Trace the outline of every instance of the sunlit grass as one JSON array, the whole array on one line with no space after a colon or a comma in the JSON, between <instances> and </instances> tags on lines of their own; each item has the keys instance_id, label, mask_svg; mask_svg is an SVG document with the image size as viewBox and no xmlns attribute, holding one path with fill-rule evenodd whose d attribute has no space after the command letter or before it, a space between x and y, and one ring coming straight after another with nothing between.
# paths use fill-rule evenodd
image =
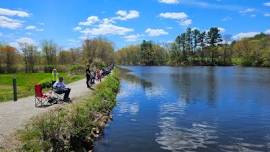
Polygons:
<instances>
[{"instance_id":1,"label":"sunlit grass","mask_svg":"<svg viewBox=\"0 0 270 152\"><path fill-rule=\"evenodd\" d=\"M0 74L0 102L11 100L13 97L12 79L15 77L16 77L17 82L18 98L29 96L34 94L34 85L39 83L46 82L50 82L52 77L51 73L17 73L16 75L14 74ZM85 76L81 75L71 75L67 73L60 73L60 76L64 77L65 81L65 83L70 83L81 79Z\"/></svg>"}]
</instances>

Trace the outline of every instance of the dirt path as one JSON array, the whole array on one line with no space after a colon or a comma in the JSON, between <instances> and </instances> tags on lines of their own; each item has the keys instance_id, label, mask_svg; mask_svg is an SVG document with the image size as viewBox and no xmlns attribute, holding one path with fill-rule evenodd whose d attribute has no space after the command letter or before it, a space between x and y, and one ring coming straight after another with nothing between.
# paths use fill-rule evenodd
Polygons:
<instances>
[{"instance_id":1,"label":"dirt path","mask_svg":"<svg viewBox=\"0 0 270 152\"><path fill-rule=\"evenodd\" d=\"M21 98L16 102L11 101L9 102L0 103L0 150L2 146L3 147L6 138L13 134L19 129L23 129L23 128L28 121L33 117L57 107L63 105L59 104L58 104L44 108L35 108L34 103L34 96L30 96L32 97ZM74 82L68 85L67 86L72 89L71 90L70 96L73 102L79 101L75 99L81 98L90 94L91 94L92 91L86 87L85 80L79 80L81 81Z\"/></svg>"}]
</instances>

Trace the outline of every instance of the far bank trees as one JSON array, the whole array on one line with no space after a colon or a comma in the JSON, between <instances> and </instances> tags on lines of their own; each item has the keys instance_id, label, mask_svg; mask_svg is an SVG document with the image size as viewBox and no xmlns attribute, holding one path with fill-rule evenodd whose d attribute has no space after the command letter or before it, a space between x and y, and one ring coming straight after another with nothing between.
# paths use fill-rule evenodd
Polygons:
<instances>
[{"instance_id":1,"label":"far bank trees","mask_svg":"<svg viewBox=\"0 0 270 152\"><path fill-rule=\"evenodd\" d=\"M219 28L213 27L206 31L202 31L195 29L188 28L185 32L180 34L176 37L175 41L169 44L165 45L159 45L154 43L150 41L143 41L140 45L130 46L123 48L119 50L115 53L116 62L119 64L130 65L224 65L262 66L265 67L270 67L270 35L265 34L261 33L251 38L244 38L236 41L228 42L228 40L224 40Z\"/></svg>"}]
</instances>

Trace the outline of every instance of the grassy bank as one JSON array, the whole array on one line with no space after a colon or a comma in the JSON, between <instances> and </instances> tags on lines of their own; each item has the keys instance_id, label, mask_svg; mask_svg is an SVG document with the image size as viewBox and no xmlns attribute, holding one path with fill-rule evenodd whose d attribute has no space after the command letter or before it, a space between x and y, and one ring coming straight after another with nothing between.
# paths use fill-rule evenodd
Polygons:
<instances>
[{"instance_id":1,"label":"grassy bank","mask_svg":"<svg viewBox=\"0 0 270 152\"><path fill-rule=\"evenodd\" d=\"M38 83L44 83L48 82L50 83L52 75L50 74L52 73L18 73L16 74L17 84L18 94L18 98L29 96L34 94L34 85ZM12 100L13 96L12 82L12 78L15 76L12 74L0 74L0 102L11 100ZM65 73L60 73L60 76L63 76L65 80L65 83L69 83L83 78L83 75L72 75Z\"/></svg>"},{"instance_id":2,"label":"grassy bank","mask_svg":"<svg viewBox=\"0 0 270 152\"><path fill-rule=\"evenodd\" d=\"M92 149L93 143L95 138L102 130L105 126L106 122L110 119L110 113L116 102L116 96L120 85L118 73L115 69L112 74L108 76L96 87L94 92L92 96L80 102L62 107L52 111L34 119L24 130L19 132L18 135L21 145L18 150L21 151L82 151L86 150L87 151Z\"/></svg>"}]
</instances>

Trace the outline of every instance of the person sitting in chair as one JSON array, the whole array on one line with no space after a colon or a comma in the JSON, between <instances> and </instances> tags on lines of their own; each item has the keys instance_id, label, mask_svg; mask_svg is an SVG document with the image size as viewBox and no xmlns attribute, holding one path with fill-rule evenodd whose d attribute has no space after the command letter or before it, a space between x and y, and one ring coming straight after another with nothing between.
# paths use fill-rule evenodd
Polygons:
<instances>
[{"instance_id":1,"label":"person sitting in chair","mask_svg":"<svg viewBox=\"0 0 270 152\"><path fill-rule=\"evenodd\" d=\"M62 99L66 102L69 102L70 100L69 96L71 89L66 87L66 86L63 81L64 80L63 77L59 77L59 81L55 82L53 86L53 89L54 87L56 93L59 94L63 94L64 92L64 99Z\"/></svg>"}]
</instances>

